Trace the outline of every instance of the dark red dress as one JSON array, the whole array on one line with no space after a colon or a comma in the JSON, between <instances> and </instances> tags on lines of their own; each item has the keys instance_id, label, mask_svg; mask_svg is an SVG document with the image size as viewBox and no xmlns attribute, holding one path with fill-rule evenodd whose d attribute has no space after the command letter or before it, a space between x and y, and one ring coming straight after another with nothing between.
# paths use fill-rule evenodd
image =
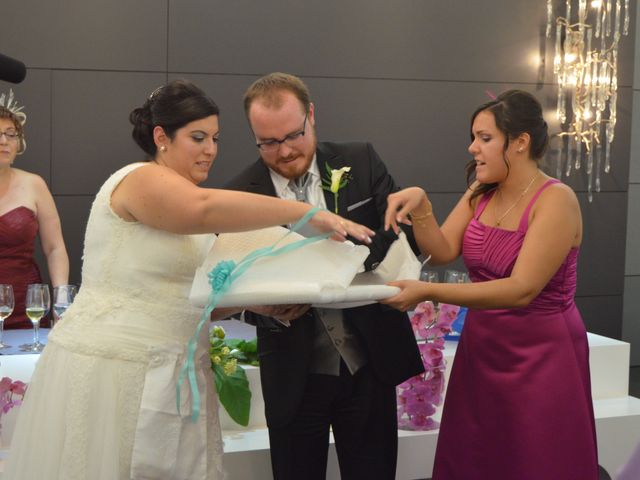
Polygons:
<instances>
[{"instance_id":1,"label":"dark red dress","mask_svg":"<svg viewBox=\"0 0 640 480\"><path fill-rule=\"evenodd\" d=\"M32 328L32 323L25 315L25 301L27 285L34 283L42 283L39 269L34 259L34 241L38 231L38 223L35 213L27 207L21 206L9 211L0 217L0 284L12 284L15 298L15 307L12 315L5 320L5 328Z\"/></svg>"}]
</instances>

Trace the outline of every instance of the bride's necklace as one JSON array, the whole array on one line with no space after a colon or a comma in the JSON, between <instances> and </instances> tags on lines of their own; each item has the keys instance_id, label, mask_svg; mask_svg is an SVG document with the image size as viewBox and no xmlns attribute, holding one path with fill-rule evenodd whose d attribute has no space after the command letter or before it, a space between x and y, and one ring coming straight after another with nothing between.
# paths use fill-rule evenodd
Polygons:
<instances>
[{"instance_id":1,"label":"bride's necklace","mask_svg":"<svg viewBox=\"0 0 640 480\"><path fill-rule=\"evenodd\" d=\"M494 215L496 218L496 226L500 226L502 221L518 203L519 203L529 190L539 175L539 171L536 171L536 173L531 179L527 186L516 200L502 215L498 217L497 200L494 204ZM501 195L499 188L498 187L497 193Z\"/></svg>"}]
</instances>

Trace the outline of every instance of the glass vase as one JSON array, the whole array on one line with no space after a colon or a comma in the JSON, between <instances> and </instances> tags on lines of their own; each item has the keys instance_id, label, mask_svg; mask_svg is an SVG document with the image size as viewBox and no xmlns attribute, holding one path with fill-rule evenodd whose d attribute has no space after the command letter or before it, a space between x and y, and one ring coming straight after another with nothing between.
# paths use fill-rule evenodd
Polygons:
<instances>
[{"instance_id":1,"label":"glass vase","mask_svg":"<svg viewBox=\"0 0 640 480\"><path fill-rule=\"evenodd\" d=\"M444 342L438 341L429 341L418 344L425 369L425 373L412 377L396 387L397 398L398 429L419 431L439 429L439 422L433 418L438 406L442 404L444 397L445 375L446 364L443 356Z\"/></svg>"}]
</instances>

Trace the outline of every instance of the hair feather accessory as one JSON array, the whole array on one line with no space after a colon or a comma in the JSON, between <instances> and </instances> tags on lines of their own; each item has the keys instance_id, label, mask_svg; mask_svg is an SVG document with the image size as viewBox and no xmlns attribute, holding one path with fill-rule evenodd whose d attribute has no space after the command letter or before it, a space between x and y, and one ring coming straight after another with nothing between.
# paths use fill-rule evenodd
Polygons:
<instances>
[{"instance_id":1,"label":"hair feather accessory","mask_svg":"<svg viewBox=\"0 0 640 480\"><path fill-rule=\"evenodd\" d=\"M15 115L18 119L20 123L24 126L27 117L23 110L24 106L18 106L17 102L14 97L13 89L10 89L8 95L3 92L0 96L0 106L5 108Z\"/></svg>"},{"instance_id":2,"label":"hair feather accessory","mask_svg":"<svg viewBox=\"0 0 640 480\"><path fill-rule=\"evenodd\" d=\"M10 89L8 94L4 93L0 94L0 106L5 108L14 115L22 127L24 127L27 118L26 114L22 111L25 106L18 106L17 102L14 97L13 89ZM17 153L19 155L23 154L26 149L26 141L23 134L21 134L20 139L20 145L19 149Z\"/></svg>"}]
</instances>

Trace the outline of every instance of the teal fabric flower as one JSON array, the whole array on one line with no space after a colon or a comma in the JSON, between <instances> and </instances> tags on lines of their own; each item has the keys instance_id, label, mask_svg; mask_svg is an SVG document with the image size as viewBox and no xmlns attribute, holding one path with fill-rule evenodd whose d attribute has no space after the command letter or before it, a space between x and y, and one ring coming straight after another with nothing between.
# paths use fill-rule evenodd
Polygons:
<instances>
[{"instance_id":1,"label":"teal fabric flower","mask_svg":"<svg viewBox=\"0 0 640 480\"><path fill-rule=\"evenodd\" d=\"M221 292L224 287L224 285L228 282L232 272L236 268L236 263L231 260L227 260L221 261L208 273L209 282L214 292Z\"/></svg>"}]
</instances>

